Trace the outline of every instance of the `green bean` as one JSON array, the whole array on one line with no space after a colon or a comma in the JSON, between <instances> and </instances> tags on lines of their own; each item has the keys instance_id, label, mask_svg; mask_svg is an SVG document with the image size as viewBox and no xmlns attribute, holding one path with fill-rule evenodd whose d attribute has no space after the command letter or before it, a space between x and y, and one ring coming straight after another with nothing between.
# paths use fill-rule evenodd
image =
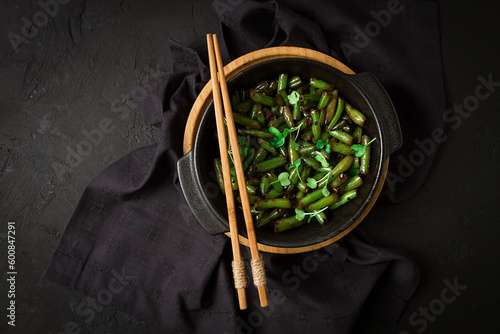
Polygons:
<instances>
[{"instance_id":1,"label":"green bean","mask_svg":"<svg viewBox=\"0 0 500 334\"><path fill-rule=\"evenodd\" d=\"M238 133L242 134L243 135L248 135L261 138L268 139L273 139L273 135L270 133L259 130L251 129L238 129Z\"/></svg>"},{"instance_id":2,"label":"green bean","mask_svg":"<svg viewBox=\"0 0 500 334\"><path fill-rule=\"evenodd\" d=\"M255 118L259 124L265 124L266 120L263 110L260 110L256 113Z\"/></svg>"},{"instance_id":3,"label":"green bean","mask_svg":"<svg viewBox=\"0 0 500 334\"><path fill-rule=\"evenodd\" d=\"M307 207L309 211L318 211L326 207L328 207L332 205L338 201L339 199L338 195L335 193L333 193L328 196L324 197L323 197L316 201L311 204Z\"/></svg>"},{"instance_id":4,"label":"green bean","mask_svg":"<svg viewBox=\"0 0 500 334\"><path fill-rule=\"evenodd\" d=\"M243 163L243 169L244 171L248 169L248 167L252 164L254 160L256 155L256 151L255 148L252 147L248 149L247 155Z\"/></svg>"},{"instance_id":5,"label":"green bean","mask_svg":"<svg viewBox=\"0 0 500 334\"><path fill-rule=\"evenodd\" d=\"M304 181L301 181L297 183L297 188L301 191L305 193L308 192L308 188L309 189L307 185Z\"/></svg>"},{"instance_id":6,"label":"green bean","mask_svg":"<svg viewBox=\"0 0 500 334\"><path fill-rule=\"evenodd\" d=\"M288 146L288 152L289 160L290 164L293 164L300 156L298 152L293 147L291 141L289 141Z\"/></svg>"},{"instance_id":7,"label":"green bean","mask_svg":"<svg viewBox=\"0 0 500 334\"><path fill-rule=\"evenodd\" d=\"M238 189L238 184L237 179L235 175L231 175L231 179L232 189L234 190L238 190L239 188Z\"/></svg>"},{"instance_id":8,"label":"green bean","mask_svg":"<svg viewBox=\"0 0 500 334\"><path fill-rule=\"evenodd\" d=\"M364 127L367 120L367 117L362 113L358 110L348 103L347 102L345 106L346 112L354 123L362 127Z\"/></svg>"},{"instance_id":9,"label":"green bean","mask_svg":"<svg viewBox=\"0 0 500 334\"><path fill-rule=\"evenodd\" d=\"M261 126L259 122L255 120L244 116L237 113L233 113L233 118L236 123L240 124L249 128L256 129L261 129Z\"/></svg>"},{"instance_id":10,"label":"green bean","mask_svg":"<svg viewBox=\"0 0 500 334\"><path fill-rule=\"evenodd\" d=\"M342 195L341 196L338 202L335 203L329 207L329 209L334 210L352 200L357 197L357 189L355 189Z\"/></svg>"},{"instance_id":11,"label":"green bean","mask_svg":"<svg viewBox=\"0 0 500 334\"><path fill-rule=\"evenodd\" d=\"M261 138L260 137L257 141L259 144L260 145L275 157L278 156L278 152L275 147L274 147L267 141Z\"/></svg>"},{"instance_id":12,"label":"green bean","mask_svg":"<svg viewBox=\"0 0 500 334\"><path fill-rule=\"evenodd\" d=\"M256 195L257 193L257 189L256 187L251 185L247 183L246 186L247 193L250 195Z\"/></svg>"},{"instance_id":13,"label":"green bean","mask_svg":"<svg viewBox=\"0 0 500 334\"><path fill-rule=\"evenodd\" d=\"M310 94L304 94L300 96L300 100L302 101L315 102L319 102L320 100L320 96L316 94L312 93L308 93Z\"/></svg>"},{"instance_id":14,"label":"green bean","mask_svg":"<svg viewBox=\"0 0 500 334\"><path fill-rule=\"evenodd\" d=\"M254 91L250 93L250 98L254 101L263 105L269 106L273 106L277 104L276 103L275 99L269 96L258 92Z\"/></svg>"},{"instance_id":15,"label":"green bean","mask_svg":"<svg viewBox=\"0 0 500 334\"><path fill-rule=\"evenodd\" d=\"M318 212L315 216L315 217L318 221L320 224L321 225L325 225L323 224L327 221L327 217L325 213L326 212Z\"/></svg>"},{"instance_id":16,"label":"green bean","mask_svg":"<svg viewBox=\"0 0 500 334\"><path fill-rule=\"evenodd\" d=\"M304 197L305 195L305 193L304 192L299 190L296 194L296 199L300 199Z\"/></svg>"},{"instance_id":17,"label":"green bean","mask_svg":"<svg viewBox=\"0 0 500 334\"><path fill-rule=\"evenodd\" d=\"M254 160L254 163L257 164L265 160L266 156L267 156L268 152L266 149L261 146L260 146L256 153Z\"/></svg>"},{"instance_id":18,"label":"green bean","mask_svg":"<svg viewBox=\"0 0 500 334\"><path fill-rule=\"evenodd\" d=\"M312 117L308 115L304 117L296 123L296 125L301 127L301 131L304 131L308 129L312 124Z\"/></svg>"},{"instance_id":19,"label":"green bean","mask_svg":"<svg viewBox=\"0 0 500 334\"><path fill-rule=\"evenodd\" d=\"M250 99L240 102L236 107L236 111L240 113L245 113L249 111L253 103L254 102Z\"/></svg>"},{"instance_id":20,"label":"green bean","mask_svg":"<svg viewBox=\"0 0 500 334\"><path fill-rule=\"evenodd\" d=\"M323 108L323 110L320 110L319 125L322 126L325 120L326 116L326 112Z\"/></svg>"},{"instance_id":21,"label":"green bean","mask_svg":"<svg viewBox=\"0 0 500 334\"><path fill-rule=\"evenodd\" d=\"M301 157L304 162L309 166L316 170L318 170L321 166L320 162L313 158L309 156L302 155Z\"/></svg>"},{"instance_id":22,"label":"green bean","mask_svg":"<svg viewBox=\"0 0 500 334\"><path fill-rule=\"evenodd\" d=\"M324 91L322 94L317 106L317 109L322 109L326 107L329 101L332 96L332 94L327 91Z\"/></svg>"},{"instance_id":23,"label":"green bean","mask_svg":"<svg viewBox=\"0 0 500 334\"><path fill-rule=\"evenodd\" d=\"M323 124L328 125L329 125L333 118L335 114L337 102L338 100L338 90L336 89L332 91L331 98L330 98L325 108L326 112L325 123Z\"/></svg>"},{"instance_id":24,"label":"green bean","mask_svg":"<svg viewBox=\"0 0 500 334\"><path fill-rule=\"evenodd\" d=\"M276 102L277 105L282 106L286 105L285 100L280 94L279 94L274 97L274 98ZM287 97L286 100L288 100Z\"/></svg>"},{"instance_id":25,"label":"green bean","mask_svg":"<svg viewBox=\"0 0 500 334\"><path fill-rule=\"evenodd\" d=\"M250 195L249 193L248 197L250 205L251 204L255 204L260 198L261 200L261 197L256 195ZM238 194L237 200L240 204L241 202L241 198Z\"/></svg>"},{"instance_id":26,"label":"green bean","mask_svg":"<svg viewBox=\"0 0 500 334\"><path fill-rule=\"evenodd\" d=\"M290 200L285 198L274 198L272 199L260 199L255 205L256 210L262 211L263 210L273 208L280 208L289 209L293 206Z\"/></svg>"},{"instance_id":27,"label":"green bean","mask_svg":"<svg viewBox=\"0 0 500 334\"><path fill-rule=\"evenodd\" d=\"M298 206L299 208L303 208L312 203L318 200L323 197L323 189L318 189L313 192L308 194L304 197L298 200L297 201Z\"/></svg>"},{"instance_id":28,"label":"green bean","mask_svg":"<svg viewBox=\"0 0 500 334\"><path fill-rule=\"evenodd\" d=\"M272 91L273 95L274 94L276 93L278 89L277 90L278 86L278 80L274 80L276 79L272 80L269 84L269 87Z\"/></svg>"},{"instance_id":29,"label":"green bean","mask_svg":"<svg viewBox=\"0 0 500 334\"><path fill-rule=\"evenodd\" d=\"M316 109L312 109L311 111L311 115L313 122L312 127L312 131L313 137L317 140L318 140L321 134L320 117L320 112Z\"/></svg>"},{"instance_id":30,"label":"green bean","mask_svg":"<svg viewBox=\"0 0 500 334\"><path fill-rule=\"evenodd\" d=\"M294 124L292 111L291 111L290 107L285 105L280 108L281 113L284 118L285 121L289 128L293 128L295 126Z\"/></svg>"},{"instance_id":31,"label":"green bean","mask_svg":"<svg viewBox=\"0 0 500 334\"><path fill-rule=\"evenodd\" d=\"M302 81L300 77L298 76L294 76L289 79L288 86L290 89L294 89L302 85Z\"/></svg>"},{"instance_id":32,"label":"green bean","mask_svg":"<svg viewBox=\"0 0 500 334\"><path fill-rule=\"evenodd\" d=\"M344 144L351 145L353 144L354 138L349 134L345 132L338 130L332 130L334 131L329 131L330 135L335 138L344 143Z\"/></svg>"},{"instance_id":33,"label":"green bean","mask_svg":"<svg viewBox=\"0 0 500 334\"><path fill-rule=\"evenodd\" d=\"M328 130L332 130L339 120L342 114L344 107L344 102L345 102L343 98L339 97L337 101L336 110L334 115L327 128Z\"/></svg>"},{"instance_id":34,"label":"green bean","mask_svg":"<svg viewBox=\"0 0 500 334\"><path fill-rule=\"evenodd\" d=\"M282 156L278 156L278 157L267 160L255 165L254 166L257 172L265 172L282 166L286 164L286 158Z\"/></svg>"},{"instance_id":35,"label":"green bean","mask_svg":"<svg viewBox=\"0 0 500 334\"><path fill-rule=\"evenodd\" d=\"M354 150L351 149L351 147L343 143L339 142L337 142L333 139L331 140L330 141L331 149L333 152L340 153L346 155L352 155L355 153Z\"/></svg>"},{"instance_id":36,"label":"green bean","mask_svg":"<svg viewBox=\"0 0 500 334\"><path fill-rule=\"evenodd\" d=\"M221 161L220 159L216 158L213 162L216 175L217 182L223 194L225 194L225 187L224 183L222 166Z\"/></svg>"},{"instance_id":37,"label":"green bean","mask_svg":"<svg viewBox=\"0 0 500 334\"><path fill-rule=\"evenodd\" d=\"M301 118L301 107L302 103L303 102L299 101L293 105L293 109L292 113L294 121L295 120L300 120Z\"/></svg>"},{"instance_id":38,"label":"green bean","mask_svg":"<svg viewBox=\"0 0 500 334\"><path fill-rule=\"evenodd\" d=\"M259 191L262 196L265 196L267 193L270 187L270 179L265 175L264 174L261 178L259 186Z\"/></svg>"},{"instance_id":39,"label":"green bean","mask_svg":"<svg viewBox=\"0 0 500 334\"><path fill-rule=\"evenodd\" d=\"M283 232L290 229L298 227L306 223L306 218L301 221L300 221L294 217L296 216L290 216L292 217L283 218L276 221L275 222L274 227L274 231L277 233Z\"/></svg>"},{"instance_id":40,"label":"green bean","mask_svg":"<svg viewBox=\"0 0 500 334\"><path fill-rule=\"evenodd\" d=\"M340 173L340 174L333 178L329 185L334 189L342 185L348 178L347 174L343 173Z\"/></svg>"},{"instance_id":41,"label":"green bean","mask_svg":"<svg viewBox=\"0 0 500 334\"><path fill-rule=\"evenodd\" d=\"M258 177L250 176L252 177L247 177L246 180L248 184L255 186L259 186L260 184L260 179Z\"/></svg>"},{"instance_id":42,"label":"green bean","mask_svg":"<svg viewBox=\"0 0 500 334\"><path fill-rule=\"evenodd\" d=\"M341 188L343 193L348 192L355 189L360 187L363 183L363 182L362 178L358 175L354 175L356 176L351 177L348 181L343 183Z\"/></svg>"},{"instance_id":43,"label":"green bean","mask_svg":"<svg viewBox=\"0 0 500 334\"><path fill-rule=\"evenodd\" d=\"M331 90L333 89L333 85L322 80L315 78L310 78L309 82L310 86L320 89L327 90Z\"/></svg>"},{"instance_id":44,"label":"green bean","mask_svg":"<svg viewBox=\"0 0 500 334\"><path fill-rule=\"evenodd\" d=\"M286 74L280 74L278 80L278 91L284 91L287 89L288 79L288 75Z\"/></svg>"},{"instance_id":45,"label":"green bean","mask_svg":"<svg viewBox=\"0 0 500 334\"><path fill-rule=\"evenodd\" d=\"M268 124L269 127L273 127L278 128L284 122L284 118L285 117L281 116L280 117L270 121Z\"/></svg>"},{"instance_id":46,"label":"green bean","mask_svg":"<svg viewBox=\"0 0 500 334\"><path fill-rule=\"evenodd\" d=\"M287 158L288 158L288 152L286 148L285 149L285 145L278 147L278 153L283 156Z\"/></svg>"},{"instance_id":47,"label":"green bean","mask_svg":"<svg viewBox=\"0 0 500 334\"><path fill-rule=\"evenodd\" d=\"M272 212L262 218L259 219L255 221L256 228L260 228L281 217L285 214L286 210L285 210L281 208L275 208Z\"/></svg>"},{"instance_id":48,"label":"green bean","mask_svg":"<svg viewBox=\"0 0 500 334\"><path fill-rule=\"evenodd\" d=\"M360 157L360 163L359 172L364 175L370 174L369 173L370 165L371 149L371 145L368 145L366 148L365 154ZM367 135L363 135L362 138L361 143L362 145L366 145L370 142L371 138Z\"/></svg>"},{"instance_id":49,"label":"green bean","mask_svg":"<svg viewBox=\"0 0 500 334\"><path fill-rule=\"evenodd\" d=\"M308 142L302 141L299 144L299 153L302 154L312 154L315 150L316 152L317 148L316 145L313 144Z\"/></svg>"},{"instance_id":50,"label":"green bean","mask_svg":"<svg viewBox=\"0 0 500 334\"><path fill-rule=\"evenodd\" d=\"M354 139L355 143L359 143L361 142L362 132L362 128L359 126L358 126L353 130L352 135Z\"/></svg>"},{"instance_id":51,"label":"green bean","mask_svg":"<svg viewBox=\"0 0 500 334\"><path fill-rule=\"evenodd\" d=\"M267 194L265 197L267 198L265 199L272 199L280 197L282 197L284 193L283 192L283 191L280 192L275 189L271 189Z\"/></svg>"}]
</instances>

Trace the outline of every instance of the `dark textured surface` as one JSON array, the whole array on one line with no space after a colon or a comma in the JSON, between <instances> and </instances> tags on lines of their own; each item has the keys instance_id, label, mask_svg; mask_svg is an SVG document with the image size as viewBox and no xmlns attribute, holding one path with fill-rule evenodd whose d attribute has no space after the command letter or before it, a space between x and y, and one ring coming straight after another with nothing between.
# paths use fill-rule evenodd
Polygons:
<instances>
[{"instance_id":1,"label":"dark textured surface","mask_svg":"<svg viewBox=\"0 0 500 334\"><path fill-rule=\"evenodd\" d=\"M105 167L132 150L156 142L154 133L144 120L131 98L130 91L136 86L169 71L171 62L167 44L169 37L205 53L205 32L219 32L218 22L209 10L210 1L183 2L143 1L70 1L58 9L57 13L15 52L6 36L10 31L19 34L23 26L22 17L32 18L40 9L36 1L3 1L0 5L0 128L1 254L5 254L6 221L17 221L17 317L19 333L35 333L64 332L67 325L75 321L85 333L160 333L155 328L137 321L110 307L99 308L93 321L87 323L74 310L86 297L40 278L58 242L60 236L85 186ZM446 129L446 139L440 147L430 174L421 190L407 202L397 205L377 205L363 223L370 231L378 244L408 250L421 269L421 283L399 323L391 326L371 317L362 318L354 333L472 333L495 333L500 329L496 316L500 310L498 226L498 192L500 161L497 150L500 137L497 127L500 117L500 87L495 87L490 96L481 101L477 109L449 122ZM475 93L481 77L500 81L497 13L490 4L476 4L454 1L440 1L440 14L444 76L448 108L462 104ZM83 132L98 129L102 127L109 131L79 160L68 159L68 153L87 137ZM438 303L447 284L455 281L468 287L448 305ZM428 314L427 329L423 326L425 316L416 315L413 327L409 317L431 306L439 315ZM2 278L0 299L4 311L6 303L6 283ZM6 319L2 315L0 333L6 330ZM2 274L6 266L6 256L1 256ZM450 299L454 294L447 292L443 296Z\"/></svg>"}]
</instances>

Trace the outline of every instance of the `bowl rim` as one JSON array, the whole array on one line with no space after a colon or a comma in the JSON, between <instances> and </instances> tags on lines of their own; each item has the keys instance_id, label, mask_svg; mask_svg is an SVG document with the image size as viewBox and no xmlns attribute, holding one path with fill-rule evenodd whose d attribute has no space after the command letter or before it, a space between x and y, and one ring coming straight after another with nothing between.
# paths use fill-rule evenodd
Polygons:
<instances>
[{"instance_id":1,"label":"bowl rim","mask_svg":"<svg viewBox=\"0 0 500 334\"><path fill-rule=\"evenodd\" d=\"M239 57L224 67L227 81L241 71L256 64L274 59L283 58L298 58L307 59L320 62L337 69L347 74L356 74L350 68L336 59L323 53L314 50L298 47L281 46L258 50ZM387 158L383 165L379 184L375 191L372 199L366 208L354 223L338 234L327 240L317 243L309 245L296 247L278 247L259 243L257 244L259 251L283 254L290 254L301 253L316 250L331 244L341 239L357 227L370 211L381 193L387 173L389 158ZM184 155L191 151L195 145L196 135L204 112L212 100L212 86L210 80L201 91L192 107L186 124L183 141L183 153ZM239 243L248 247L250 246L247 238L239 234ZM230 237L229 231L226 235Z\"/></svg>"}]
</instances>

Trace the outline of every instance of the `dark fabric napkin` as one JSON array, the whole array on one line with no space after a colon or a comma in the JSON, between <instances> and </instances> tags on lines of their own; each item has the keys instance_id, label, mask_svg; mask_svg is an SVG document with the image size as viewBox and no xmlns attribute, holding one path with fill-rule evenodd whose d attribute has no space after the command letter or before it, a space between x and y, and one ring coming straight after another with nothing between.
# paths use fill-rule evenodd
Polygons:
<instances>
[{"instance_id":1,"label":"dark fabric napkin","mask_svg":"<svg viewBox=\"0 0 500 334\"><path fill-rule=\"evenodd\" d=\"M225 235L210 236L200 226L189 210L179 186L175 163L181 157L184 127L192 104L208 78L207 68L195 52L172 41L173 71L137 89L132 94L140 104L145 118L159 133L158 145L137 149L105 169L85 190L69 222L44 276L48 279L97 299L103 305L112 305L167 332L232 333L295 333L299 332L346 333L351 331L363 309L391 322L396 322L418 283L419 271L411 260L401 253L374 245L365 231L359 228L337 243L314 252L295 255L263 254L267 272L269 307L260 309L255 287L246 288L250 308L239 311L232 280L230 243ZM292 45L308 47L337 57L357 72L368 70L375 73L389 92L399 114L407 142L401 151L394 154L404 158L412 152L414 138L427 138L433 129L442 127L443 98L436 3L428 1L403 1L399 3L380 1L254 1L229 0L213 2L214 12L221 18L223 35L221 45L226 61L259 48L278 45ZM404 200L416 191L426 174L432 158L432 153L411 174L387 189L386 198L394 202ZM362 45L355 27L364 29L369 22L377 22L380 18L380 32ZM393 159L391 173L397 173L401 159ZM379 17L391 9L397 9L385 21ZM244 259L251 258L248 249L242 248ZM348 46L357 46L358 53Z\"/></svg>"}]
</instances>

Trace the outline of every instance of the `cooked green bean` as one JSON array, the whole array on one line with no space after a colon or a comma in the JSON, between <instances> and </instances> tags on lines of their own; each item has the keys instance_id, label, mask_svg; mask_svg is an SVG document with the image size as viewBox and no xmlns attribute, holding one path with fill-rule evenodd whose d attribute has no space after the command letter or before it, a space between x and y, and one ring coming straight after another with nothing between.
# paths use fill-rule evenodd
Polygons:
<instances>
[{"instance_id":1,"label":"cooked green bean","mask_svg":"<svg viewBox=\"0 0 500 334\"><path fill-rule=\"evenodd\" d=\"M274 227L274 231L277 233L283 232L290 229L295 228L302 225L306 223L306 219L301 220L301 221L296 218L295 216L290 216L292 217L283 218L276 221L275 222Z\"/></svg>"},{"instance_id":2,"label":"cooked green bean","mask_svg":"<svg viewBox=\"0 0 500 334\"><path fill-rule=\"evenodd\" d=\"M286 158L282 156L278 156L278 157L267 160L254 165L256 171L259 172L264 172L283 166L286 162Z\"/></svg>"},{"instance_id":3,"label":"cooked green bean","mask_svg":"<svg viewBox=\"0 0 500 334\"><path fill-rule=\"evenodd\" d=\"M262 196L264 196L267 194L270 187L270 178L265 175L264 174L261 178L261 180L259 186L259 191Z\"/></svg>"},{"instance_id":4,"label":"cooked green bean","mask_svg":"<svg viewBox=\"0 0 500 334\"><path fill-rule=\"evenodd\" d=\"M261 146L274 156L278 156L278 152L275 147L274 147L267 141L261 138L260 137L257 141Z\"/></svg>"},{"instance_id":5,"label":"cooked green bean","mask_svg":"<svg viewBox=\"0 0 500 334\"><path fill-rule=\"evenodd\" d=\"M362 178L358 175L354 175L356 176L351 177L348 181L342 184L342 192L348 192L355 189L360 187L363 183L363 182Z\"/></svg>"},{"instance_id":6,"label":"cooked green bean","mask_svg":"<svg viewBox=\"0 0 500 334\"><path fill-rule=\"evenodd\" d=\"M309 205L308 208L311 211L318 211L326 207L328 207L332 205L338 201L338 196L335 192L329 195L329 196L321 198Z\"/></svg>"},{"instance_id":7,"label":"cooked green bean","mask_svg":"<svg viewBox=\"0 0 500 334\"><path fill-rule=\"evenodd\" d=\"M312 131L313 137L317 140L318 140L321 134L320 116L320 112L316 109L312 109L311 111L311 115L313 122L312 127Z\"/></svg>"},{"instance_id":8,"label":"cooked green bean","mask_svg":"<svg viewBox=\"0 0 500 334\"><path fill-rule=\"evenodd\" d=\"M330 142L332 152L340 153L346 155L352 155L355 153L354 150L351 149L351 147L343 143L334 141L334 139L333 138Z\"/></svg>"},{"instance_id":9,"label":"cooked green bean","mask_svg":"<svg viewBox=\"0 0 500 334\"><path fill-rule=\"evenodd\" d=\"M338 130L332 130L334 131L329 131L330 135L335 138L344 143L344 144L351 145L353 144L354 138L348 133Z\"/></svg>"},{"instance_id":10,"label":"cooked green bean","mask_svg":"<svg viewBox=\"0 0 500 334\"><path fill-rule=\"evenodd\" d=\"M256 210L262 211L263 210L273 208L280 208L289 209L293 206L290 200L285 198L275 198L273 199L265 199L258 200L256 204L255 205Z\"/></svg>"},{"instance_id":11,"label":"cooked green bean","mask_svg":"<svg viewBox=\"0 0 500 334\"><path fill-rule=\"evenodd\" d=\"M333 89L333 85L322 80L315 78L310 78L309 83L312 87L325 90L331 90Z\"/></svg>"},{"instance_id":12,"label":"cooked green bean","mask_svg":"<svg viewBox=\"0 0 500 334\"><path fill-rule=\"evenodd\" d=\"M300 77L298 76L294 76L290 78L288 84L289 88L292 89L296 88L302 85L302 81Z\"/></svg>"},{"instance_id":13,"label":"cooked green bean","mask_svg":"<svg viewBox=\"0 0 500 334\"><path fill-rule=\"evenodd\" d=\"M254 91L250 93L250 98L254 101L263 105L269 106L273 106L277 104L276 103L275 99L269 96L258 92Z\"/></svg>"},{"instance_id":14,"label":"cooked green bean","mask_svg":"<svg viewBox=\"0 0 500 334\"><path fill-rule=\"evenodd\" d=\"M220 159L219 158L215 158L217 159L214 159L214 168L216 175L217 182L223 194L225 194L225 188L223 176L222 164Z\"/></svg>"},{"instance_id":15,"label":"cooked green bean","mask_svg":"<svg viewBox=\"0 0 500 334\"><path fill-rule=\"evenodd\" d=\"M261 138L268 139L272 139L273 137L273 135L271 133L253 129L238 129L238 133L242 134L243 135L248 135Z\"/></svg>"},{"instance_id":16,"label":"cooked green bean","mask_svg":"<svg viewBox=\"0 0 500 334\"><path fill-rule=\"evenodd\" d=\"M236 107L236 111L241 113L245 113L249 111L253 103L254 102L250 99L240 102Z\"/></svg>"},{"instance_id":17,"label":"cooked green bean","mask_svg":"<svg viewBox=\"0 0 500 334\"><path fill-rule=\"evenodd\" d=\"M360 157L360 163L359 172L364 175L367 175L369 172L370 165L371 149L371 145L368 145L366 148L365 154ZM367 135L363 135L362 138L361 143L362 145L366 145L370 142L371 138Z\"/></svg>"},{"instance_id":18,"label":"cooked green bean","mask_svg":"<svg viewBox=\"0 0 500 334\"><path fill-rule=\"evenodd\" d=\"M259 219L255 221L256 228L260 228L277 219L283 216L286 212L287 211L282 208L275 208L272 212L262 218Z\"/></svg>"},{"instance_id":19,"label":"cooked green bean","mask_svg":"<svg viewBox=\"0 0 500 334\"><path fill-rule=\"evenodd\" d=\"M357 190L355 189L351 191L344 194L340 197L339 201L330 206L329 209L334 210L352 200L357 197Z\"/></svg>"},{"instance_id":20,"label":"cooked green bean","mask_svg":"<svg viewBox=\"0 0 500 334\"><path fill-rule=\"evenodd\" d=\"M288 75L284 73L282 74L280 74L278 80L278 88L277 86L278 91L284 91L287 89L288 79Z\"/></svg>"},{"instance_id":21,"label":"cooked green bean","mask_svg":"<svg viewBox=\"0 0 500 334\"><path fill-rule=\"evenodd\" d=\"M261 124L257 121L255 120L239 114L238 113L234 113L233 116L234 121L239 124L240 124L249 128L256 129L261 129Z\"/></svg>"},{"instance_id":22,"label":"cooked green bean","mask_svg":"<svg viewBox=\"0 0 500 334\"><path fill-rule=\"evenodd\" d=\"M345 108L347 113L353 122L358 125L362 127L364 127L365 124L367 120L367 117L362 113L358 110L348 103L346 103Z\"/></svg>"},{"instance_id":23,"label":"cooked green bean","mask_svg":"<svg viewBox=\"0 0 500 334\"><path fill-rule=\"evenodd\" d=\"M340 97L339 97L337 101L335 114L334 115L327 128L328 130L332 130L340 119L341 116L344 109L344 99Z\"/></svg>"},{"instance_id":24,"label":"cooked green bean","mask_svg":"<svg viewBox=\"0 0 500 334\"><path fill-rule=\"evenodd\" d=\"M332 94L327 91L324 91L322 94L317 106L317 109L322 109L326 107L329 101L332 96Z\"/></svg>"}]
</instances>

